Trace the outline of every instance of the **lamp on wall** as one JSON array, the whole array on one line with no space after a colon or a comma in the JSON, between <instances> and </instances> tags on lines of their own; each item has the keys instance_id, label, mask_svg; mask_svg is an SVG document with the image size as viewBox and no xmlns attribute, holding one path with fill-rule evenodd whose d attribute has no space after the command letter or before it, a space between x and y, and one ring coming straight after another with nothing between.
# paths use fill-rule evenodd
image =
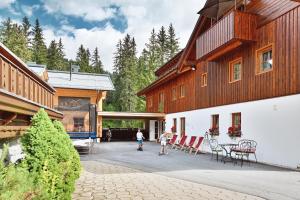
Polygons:
<instances>
[{"instance_id":1,"label":"lamp on wall","mask_svg":"<svg viewBox=\"0 0 300 200\"><path fill-rule=\"evenodd\" d=\"M191 67L192 71L195 71L196 69L196 65L193 64Z\"/></svg>"}]
</instances>

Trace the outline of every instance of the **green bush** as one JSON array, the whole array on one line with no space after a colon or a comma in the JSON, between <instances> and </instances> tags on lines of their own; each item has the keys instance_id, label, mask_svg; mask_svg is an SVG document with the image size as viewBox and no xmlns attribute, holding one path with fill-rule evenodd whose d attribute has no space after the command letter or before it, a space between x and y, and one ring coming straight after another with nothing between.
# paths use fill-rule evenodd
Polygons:
<instances>
[{"instance_id":1,"label":"green bush","mask_svg":"<svg viewBox=\"0 0 300 200\"><path fill-rule=\"evenodd\" d=\"M32 119L32 125L27 131L21 139L22 146L25 153L25 158L21 164L26 169L31 173L35 174L34 183L43 187L48 199L71 199L71 195L74 190L75 180L79 177L81 168L79 156L76 150L75 150L69 137L65 132L61 122L56 121L52 122L45 111L42 108Z\"/></svg>"},{"instance_id":2,"label":"green bush","mask_svg":"<svg viewBox=\"0 0 300 200\"><path fill-rule=\"evenodd\" d=\"M34 175L30 174L26 169L11 164L7 166L4 166L4 161L7 156L8 152L8 147L6 144L3 149L3 150L0 161L0 200L6 200L37 199L46 199L42 188L37 185L34 184L34 180L33 179Z\"/></svg>"}]
</instances>

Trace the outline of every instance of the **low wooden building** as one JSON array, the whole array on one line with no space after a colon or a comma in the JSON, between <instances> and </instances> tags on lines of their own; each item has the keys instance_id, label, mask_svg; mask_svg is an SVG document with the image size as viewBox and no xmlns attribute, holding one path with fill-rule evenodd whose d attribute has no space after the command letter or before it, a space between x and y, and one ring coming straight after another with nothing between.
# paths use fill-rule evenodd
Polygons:
<instances>
[{"instance_id":1,"label":"low wooden building","mask_svg":"<svg viewBox=\"0 0 300 200\"><path fill-rule=\"evenodd\" d=\"M46 70L46 67L42 65L37 65L33 63L30 63L30 68L46 80L49 84L55 88L56 92L53 98L53 104L54 108L62 112L64 116L62 120L67 132L97 132L97 137L102 137L102 117L97 115L97 112L102 111L102 103L106 96L106 91L115 90L109 75L74 72L66 72L50 70Z\"/></svg>"},{"instance_id":2,"label":"low wooden building","mask_svg":"<svg viewBox=\"0 0 300 200\"><path fill-rule=\"evenodd\" d=\"M226 4L219 5L219 13L207 7L215 2L207 0L205 8L199 12L200 15L185 49L163 66L156 73L158 79L137 94L147 96L147 112L166 112L166 128L168 132L172 130L179 135L203 135L210 129L215 129L218 133L215 137L222 143L228 143L245 138L258 141L257 157L262 162L295 168L300 162L298 154L300 150L300 136L297 121L300 117L300 6L299 1L284 0L232 1ZM230 127L232 127L242 134L231 137L227 134Z\"/></svg>"},{"instance_id":3,"label":"low wooden building","mask_svg":"<svg viewBox=\"0 0 300 200\"><path fill-rule=\"evenodd\" d=\"M23 134L27 127L29 126L31 117L41 108L44 108L45 110L52 119L62 119L63 114L54 108L54 99L55 89L48 83L41 79L38 75L31 71L27 65L0 42L0 139L7 138L13 138Z\"/></svg>"}]
</instances>

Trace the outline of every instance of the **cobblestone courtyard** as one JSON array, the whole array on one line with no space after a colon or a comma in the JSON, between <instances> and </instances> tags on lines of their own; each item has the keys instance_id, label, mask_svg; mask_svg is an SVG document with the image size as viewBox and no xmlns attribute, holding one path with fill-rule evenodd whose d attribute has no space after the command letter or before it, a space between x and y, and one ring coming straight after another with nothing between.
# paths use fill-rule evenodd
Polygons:
<instances>
[{"instance_id":1,"label":"cobblestone courtyard","mask_svg":"<svg viewBox=\"0 0 300 200\"><path fill-rule=\"evenodd\" d=\"M295 200L300 199L300 173L283 169L254 163L246 164L242 167L228 163L225 164L211 160L209 155L202 154L194 156L178 151L170 151L168 156L157 156L159 146L154 143L146 143L144 152L135 151L136 143L130 142L115 142L113 143L107 143L97 144L94 149L92 154L85 156L81 156L81 160L83 169L80 179L76 182L76 190L73 195L73 200L90 199L96 200L107 199L197 199L222 199L226 200L235 199L239 200L248 199Z\"/></svg>"},{"instance_id":2,"label":"cobblestone courtyard","mask_svg":"<svg viewBox=\"0 0 300 200\"><path fill-rule=\"evenodd\" d=\"M229 200L234 199L239 200L262 199L257 197L232 191L195 183L174 178L170 178L152 173L147 173L126 167L116 165L101 163L93 161L84 161L82 163L85 170L83 172L80 179L77 182L76 190L73 196L73 200L90 199L96 200L105 199L146 199L162 199L166 200L181 199L202 199Z\"/></svg>"}]
</instances>

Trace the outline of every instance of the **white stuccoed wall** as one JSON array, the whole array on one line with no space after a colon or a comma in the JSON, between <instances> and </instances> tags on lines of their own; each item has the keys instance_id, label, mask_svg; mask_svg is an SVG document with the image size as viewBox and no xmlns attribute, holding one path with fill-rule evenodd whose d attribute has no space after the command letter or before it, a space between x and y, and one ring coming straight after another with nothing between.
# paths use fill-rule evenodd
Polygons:
<instances>
[{"instance_id":1,"label":"white stuccoed wall","mask_svg":"<svg viewBox=\"0 0 300 200\"><path fill-rule=\"evenodd\" d=\"M166 118L166 130L170 131L173 124L173 118L177 118L177 130L180 130L180 117L186 117L186 134L189 136L193 135L204 136L205 132L211 127L211 115L215 114L219 114L220 136L217 137L219 143L236 142L242 138L252 139L258 142L257 151L257 157L258 161L270 164L293 168L296 168L300 163L300 95L291 95L293 96L288 96L257 101L229 105L178 113L168 114ZM231 127L231 114L236 112L241 112L242 118L242 137L235 140L231 139L227 134L228 127ZM208 150L208 144L203 144L204 150Z\"/></svg>"}]
</instances>

